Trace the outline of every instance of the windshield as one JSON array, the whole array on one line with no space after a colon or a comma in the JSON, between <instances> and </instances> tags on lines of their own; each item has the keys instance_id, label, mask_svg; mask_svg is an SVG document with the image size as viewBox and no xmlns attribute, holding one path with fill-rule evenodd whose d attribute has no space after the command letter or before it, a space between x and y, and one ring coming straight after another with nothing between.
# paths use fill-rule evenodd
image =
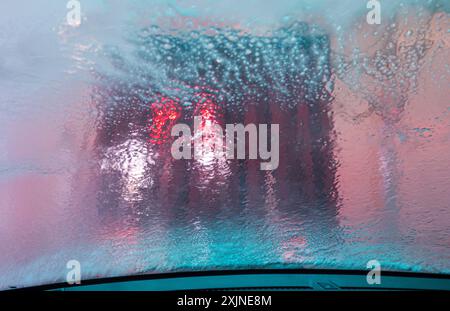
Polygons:
<instances>
[{"instance_id":1,"label":"windshield","mask_svg":"<svg viewBox=\"0 0 450 311\"><path fill-rule=\"evenodd\" d=\"M88 279L167 272L281 268L367 270L376 261L383 271L422 272L450 275L450 199L449 12L449 1L383 1L378 13L376 1L287 0L267 1L162 1L38 1L8 0L0 5L0 289L66 282L69 269L78 265L83 279Z\"/></svg>"}]
</instances>

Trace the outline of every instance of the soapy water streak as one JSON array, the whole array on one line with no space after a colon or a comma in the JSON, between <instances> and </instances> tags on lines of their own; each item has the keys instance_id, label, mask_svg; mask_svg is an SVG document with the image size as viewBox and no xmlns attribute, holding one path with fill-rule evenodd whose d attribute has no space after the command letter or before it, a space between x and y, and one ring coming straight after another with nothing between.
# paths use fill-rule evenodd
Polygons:
<instances>
[{"instance_id":1,"label":"soapy water streak","mask_svg":"<svg viewBox=\"0 0 450 311\"><path fill-rule=\"evenodd\" d=\"M347 55L341 54L342 46L333 52L332 62L335 76L363 100L367 101L368 107L366 111L356 115L350 116L349 121L359 122L374 113L378 115L387 123L394 124L400 120L408 102L409 96L417 91L419 73L425 64L425 60L431 63L434 53L441 49L449 47L449 34L444 31L450 27L448 13L438 12L434 14L424 11L414 12L417 17L406 11L400 12L393 18L387 21L379 31L375 31L373 38L374 42L364 50L359 46L354 47ZM406 21L410 19L410 26ZM425 57L430 53L431 57Z\"/></svg>"}]
</instances>

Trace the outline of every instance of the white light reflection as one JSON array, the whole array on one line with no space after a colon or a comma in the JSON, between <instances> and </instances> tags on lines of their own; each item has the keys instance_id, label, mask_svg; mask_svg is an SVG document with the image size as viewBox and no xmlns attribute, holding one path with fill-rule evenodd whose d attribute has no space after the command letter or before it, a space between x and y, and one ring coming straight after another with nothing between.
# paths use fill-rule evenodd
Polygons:
<instances>
[{"instance_id":1,"label":"white light reflection","mask_svg":"<svg viewBox=\"0 0 450 311\"><path fill-rule=\"evenodd\" d=\"M123 143L109 148L107 150L101 164L101 170L112 170L120 172L123 180L123 198L127 201L138 201L142 199L141 189L151 187L154 183L154 181L148 173L149 164L152 164L152 156L151 152L147 147L145 142L137 139L129 139Z\"/></svg>"}]
</instances>

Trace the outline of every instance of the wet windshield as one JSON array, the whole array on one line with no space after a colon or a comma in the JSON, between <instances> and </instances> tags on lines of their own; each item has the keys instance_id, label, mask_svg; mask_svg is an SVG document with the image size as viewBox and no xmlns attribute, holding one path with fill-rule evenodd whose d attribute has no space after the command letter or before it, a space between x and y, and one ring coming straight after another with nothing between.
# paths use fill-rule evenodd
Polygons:
<instances>
[{"instance_id":1,"label":"wet windshield","mask_svg":"<svg viewBox=\"0 0 450 311\"><path fill-rule=\"evenodd\" d=\"M449 1L388 1L377 7L378 1L272 1L100 1L35 2L10 0L0 3L0 273L0 289L63 282L73 261L81 267L83 279L179 271L282 268L349 269L366 270L369 261L377 261L384 270L450 274L450 110L449 101Z\"/></svg>"}]
</instances>

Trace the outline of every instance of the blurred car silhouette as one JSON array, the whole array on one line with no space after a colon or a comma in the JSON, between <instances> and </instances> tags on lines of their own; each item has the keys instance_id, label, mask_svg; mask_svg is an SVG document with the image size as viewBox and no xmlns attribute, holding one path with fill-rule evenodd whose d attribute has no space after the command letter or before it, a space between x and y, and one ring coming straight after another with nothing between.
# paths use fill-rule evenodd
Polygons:
<instances>
[{"instance_id":1,"label":"blurred car silhouette","mask_svg":"<svg viewBox=\"0 0 450 311\"><path fill-rule=\"evenodd\" d=\"M126 64L116 55L112 56L112 62L117 63L120 70L127 70L134 78L130 81L121 77L103 76L96 91L97 107L99 114L96 147L101 167L91 185L97 192L97 208L105 221L113 223L124 219L141 227L155 226L155 219L159 219L157 225L168 234L177 228L200 224L211 230L224 218L232 221L247 208L254 215L248 219L270 219L287 212L293 222L302 222L305 217L322 225L316 229L321 233L308 236L297 235L279 244L285 262L295 262L298 255L292 253L292 248L305 248L311 239L325 241L338 226L337 214L338 198L335 183L336 164L333 155L333 127L330 109L330 92L329 43L328 36L301 22L289 28L279 30L271 36L258 36L242 34L232 30L216 30L215 34L187 33L180 35L154 34L146 31L134 41L140 72L145 71L144 76L135 77L132 65ZM243 160L205 157L189 160L175 160L171 154L171 145L175 138L169 135L173 125L180 122L192 125L195 115L219 124L280 124L279 167L273 171L260 171L260 160Z\"/></svg>"}]
</instances>

